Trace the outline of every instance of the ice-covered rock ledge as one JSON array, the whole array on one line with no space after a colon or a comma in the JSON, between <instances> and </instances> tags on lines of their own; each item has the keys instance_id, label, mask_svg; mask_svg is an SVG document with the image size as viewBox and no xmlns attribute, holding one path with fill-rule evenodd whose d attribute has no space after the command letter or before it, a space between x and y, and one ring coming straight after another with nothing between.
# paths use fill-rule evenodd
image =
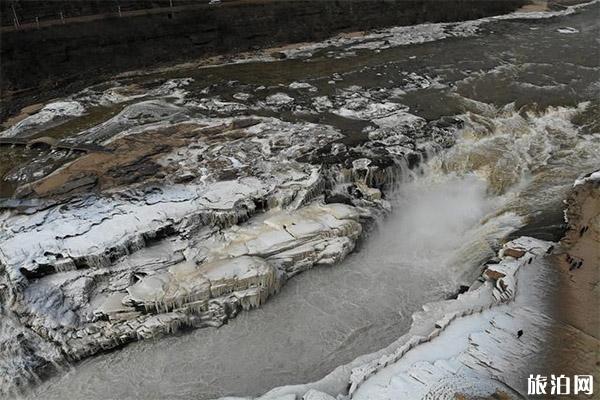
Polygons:
<instances>
[{"instance_id":1,"label":"ice-covered rock ledge","mask_svg":"<svg viewBox=\"0 0 600 400\"><path fill-rule=\"evenodd\" d=\"M519 365L520 359L528 357L539 350L545 341L545 333L551 324L549 317L528 306L514 303L518 293L517 275L520 268L538 265L536 259L552 251L553 243L522 237L504 245L500 252L501 262L488 266L484 273L486 281L478 288L459 296L457 300L440 304L428 305L416 319L436 317L444 313L435 323L435 328L426 336L416 335L393 353L352 371L349 397L354 399L399 398L422 399L431 396L441 399L455 399L456 395L483 396L499 393L510 395L526 395L523 391L522 371L525 365ZM527 337L519 337L519 331L527 332ZM529 282L519 282L525 288Z\"/></svg>"}]
</instances>

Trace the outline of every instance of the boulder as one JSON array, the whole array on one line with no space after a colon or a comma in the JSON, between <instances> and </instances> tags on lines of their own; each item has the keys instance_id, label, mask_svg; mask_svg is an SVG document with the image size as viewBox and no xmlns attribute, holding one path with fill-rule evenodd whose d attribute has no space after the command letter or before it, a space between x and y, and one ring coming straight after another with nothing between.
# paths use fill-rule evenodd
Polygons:
<instances>
[{"instance_id":1,"label":"boulder","mask_svg":"<svg viewBox=\"0 0 600 400\"><path fill-rule=\"evenodd\" d=\"M122 303L127 294L125 293L116 293L107 297L105 301L94 311L94 316L99 318L106 317L110 320L123 320L135 318L141 314L133 308Z\"/></svg>"},{"instance_id":2,"label":"boulder","mask_svg":"<svg viewBox=\"0 0 600 400\"><path fill-rule=\"evenodd\" d=\"M521 258L526 252L525 250L513 248L505 248L503 252L504 257L505 256L509 256L514 258L517 259Z\"/></svg>"},{"instance_id":3,"label":"boulder","mask_svg":"<svg viewBox=\"0 0 600 400\"><path fill-rule=\"evenodd\" d=\"M294 98L284 93L277 93L272 95L271 95L266 98L266 103L269 105L276 106L280 106L288 104L294 102Z\"/></svg>"},{"instance_id":4,"label":"boulder","mask_svg":"<svg viewBox=\"0 0 600 400\"><path fill-rule=\"evenodd\" d=\"M499 272L489 268L485 270L484 275L488 278L494 281L496 281L506 276L504 273Z\"/></svg>"},{"instance_id":5,"label":"boulder","mask_svg":"<svg viewBox=\"0 0 600 400\"><path fill-rule=\"evenodd\" d=\"M167 272L155 274L145 277L127 289L128 295L123 299L123 303L146 307L147 310L168 311L184 307L192 303L195 311L208 309L208 300L238 291L256 288L261 302L278 286L277 277L274 268L262 259L257 257L241 256L208 262L201 265L185 262L170 267Z\"/></svg>"}]
</instances>

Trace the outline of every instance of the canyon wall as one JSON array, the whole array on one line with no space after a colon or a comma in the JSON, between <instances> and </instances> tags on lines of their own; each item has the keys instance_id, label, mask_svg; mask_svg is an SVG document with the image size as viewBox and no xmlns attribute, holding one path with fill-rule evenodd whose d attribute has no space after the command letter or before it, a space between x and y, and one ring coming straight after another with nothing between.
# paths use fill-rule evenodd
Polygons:
<instances>
[{"instance_id":1,"label":"canyon wall","mask_svg":"<svg viewBox=\"0 0 600 400\"><path fill-rule=\"evenodd\" d=\"M108 75L124 71L183 61L212 54L247 50L287 43L320 40L338 32L362 30L395 25L407 25L427 22L456 21L510 12L526 1L524 0L487 1L481 0L450 0L442 2L433 0L394 1L388 0L324 1L306 0L292 1L255 0L227 2L214 6L204 4L179 6L173 9L163 8L164 12L142 12L120 18L116 16L94 19L70 19L64 24L16 30L12 27L2 27L1 76L2 104L0 118L4 119L26 104L45 100L104 78Z\"/></svg>"}]
</instances>

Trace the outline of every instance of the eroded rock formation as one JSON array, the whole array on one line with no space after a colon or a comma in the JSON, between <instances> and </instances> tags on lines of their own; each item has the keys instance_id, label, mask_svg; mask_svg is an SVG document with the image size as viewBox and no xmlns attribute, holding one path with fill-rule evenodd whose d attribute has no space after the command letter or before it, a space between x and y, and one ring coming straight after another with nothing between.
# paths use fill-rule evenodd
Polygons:
<instances>
[{"instance_id":1,"label":"eroded rock formation","mask_svg":"<svg viewBox=\"0 0 600 400\"><path fill-rule=\"evenodd\" d=\"M441 129L407 113L406 108L386 103L354 101L356 88L341 93L330 103L351 117L378 118L367 139L353 145L342 144L343 135L331 126L261 117L243 118L195 117L205 104L182 101L188 81L169 82L141 97L159 97L139 100L104 122L65 140L67 144L100 144L106 150L84 154L37 179L24 179L2 212L0 236L1 292L7 308L3 310L27 338L4 358L3 390L19 385L26 374L18 368L39 372L53 363L78 359L140 339L154 337L185 327L220 326L240 311L259 306L291 277L314 266L335 264L352 251L366 223L390 209L383 192L427 152L449 144L460 121ZM79 104L95 104L123 100L110 89L101 94L84 92ZM27 121L4 132L4 136L28 136L39 123L54 124L53 117L40 121ZM259 105L277 110L290 106L288 101L270 102ZM128 99L140 99L134 88L120 93ZM166 89L175 102L160 100ZM226 110L230 104L214 103L211 107ZM34 359L22 355L33 348ZM376 144L385 140L385 148Z\"/></svg>"}]
</instances>

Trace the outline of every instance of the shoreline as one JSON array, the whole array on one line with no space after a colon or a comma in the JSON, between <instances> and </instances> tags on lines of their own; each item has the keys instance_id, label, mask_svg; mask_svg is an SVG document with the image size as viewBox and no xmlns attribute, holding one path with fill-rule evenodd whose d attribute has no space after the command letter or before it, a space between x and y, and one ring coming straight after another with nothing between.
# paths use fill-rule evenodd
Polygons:
<instances>
[{"instance_id":1,"label":"shoreline","mask_svg":"<svg viewBox=\"0 0 600 400\"><path fill-rule=\"evenodd\" d=\"M556 255L555 263L560 279L554 305L557 319L577 330L586 342L590 343L595 350L590 349L591 357L575 358L560 345L555 348L559 350L554 365L550 365L549 369L558 365L572 375L593 373L597 392L600 379L600 312L600 240L600 180L587 180L582 183L576 183L566 202L565 218L569 224L567 232L561 241L559 251ZM571 343L574 338L562 334L558 343Z\"/></svg>"},{"instance_id":2,"label":"shoreline","mask_svg":"<svg viewBox=\"0 0 600 400\"><path fill-rule=\"evenodd\" d=\"M568 210L564 213L569 223L568 229L561 243L562 254L557 255L558 267L564 278L561 293L563 304L562 314L567 322L590 335L600 339L598 328L600 324L600 317L598 313L583 309L579 306L594 300L591 294L590 285L597 290L597 284L600 280L600 249L597 245L600 241L600 232L598 228L600 212L600 189L592 187L600 184L589 181L575 186L567 201ZM571 258L571 262L567 259L567 255ZM579 262L583 262L579 268Z\"/></svg>"}]
</instances>

